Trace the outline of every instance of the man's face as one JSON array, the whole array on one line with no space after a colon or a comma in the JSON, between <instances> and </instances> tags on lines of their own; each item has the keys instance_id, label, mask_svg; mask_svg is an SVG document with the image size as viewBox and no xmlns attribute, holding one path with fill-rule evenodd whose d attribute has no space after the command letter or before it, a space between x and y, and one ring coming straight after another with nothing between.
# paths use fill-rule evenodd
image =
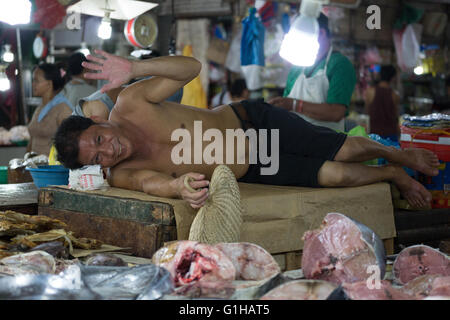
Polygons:
<instances>
[{"instance_id":1,"label":"man's face","mask_svg":"<svg viewBox=\"0 0 450 320\"><path fill-rule=\"evenodd\" d=\"M78 161L84 165L93 165L100 164L103 168L112 167L122 161L129 157L131 149L127 139L121 133L119 129L106 123L91 125L90 127L82 132L79 138L79 150Z\"/></svg>"}]
</instances>

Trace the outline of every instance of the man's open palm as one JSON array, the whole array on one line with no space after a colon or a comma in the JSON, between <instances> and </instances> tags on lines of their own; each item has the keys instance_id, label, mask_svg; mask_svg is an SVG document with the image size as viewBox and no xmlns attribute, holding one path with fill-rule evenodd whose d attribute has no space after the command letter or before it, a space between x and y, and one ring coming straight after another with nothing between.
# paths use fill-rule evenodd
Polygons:
<instances>
[{"instance_id":1,"label":"man's open palm","mask_svg":"<svg viewBox=\"0 0 450 320\"><path fill-rule=\"evenodd\" d=\"M132 63L125 58L113 55L101 50L95 50L95 53L100 57L89 55L86 57L89 62L83 62L82 64L85 68L99 72L91 72L85 73L85 78L101 80L107 80L110 81L101 88L101 92L103 93L109 90L120 87L121 85L126 84L131 80L132 68Z\"/></svg>"}]
</instances>

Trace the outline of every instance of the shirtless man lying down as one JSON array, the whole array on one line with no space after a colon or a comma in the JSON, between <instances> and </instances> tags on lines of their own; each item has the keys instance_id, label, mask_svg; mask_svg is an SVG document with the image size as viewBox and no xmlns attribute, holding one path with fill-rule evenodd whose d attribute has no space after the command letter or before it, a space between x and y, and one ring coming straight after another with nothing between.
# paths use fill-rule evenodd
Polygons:
<instances>
[{"instance_id":1,"label":"shirtless man lying down","mask_svg":"<svg viewBox=\"0 0 450 320\"><path fill-rule=\"evenodd\" d=\"M198 108L165 101L169 97L199 74L201 65L196 59L182 56L160 57L145 61L133 61L97 50L97 56L88 56L89 61L82 64L95 72L87 73L86 78L108 80L102 91L118 87L134 78L150 74L152 78L134 83L120 93L107 121L103 120L95 121L87 118L71 116L59 127L55 140L59 161L71 169L98 164L111 169L108 179L111 186L141 191L156 196L185 199L194 208L202 207L208 196L209 179L218 164L200 160L210 146L195 140L195 132L200 122L202 131L213 129L216 135L226 136L227 129L232 130L278 131L278 135L259 141L258 148L251 144L251 139L246 137L243 144L231 147L223 145L219 157L225 159L228 153L242 148L243 152L234 152L232 161L226 163L240 182L315 187L348 187L365 185L382 181L389 181L395 184L410 204L416 207L428 206L432 195L418 182L407 175L401 166L406 166L430 176L437 175L439 162L435 154L427 150L414 148L402 150L386 146L364 137L350 137L327 128L315 126L283 109L272 106L261 100L247 100L230 105L224 105L211 110ZM174 148L179 148L180 138L173 140L173 133L182 128L194 141L181 141L193 153L181 156L195 161L174 162ZM261 141L266 143L266 149L276 153L279 162L275 172L261 174L268 162L261 161ZM366 166L360 162L383 157L390 162L387 166ZM183 183L186 175L193 178L189 188ZM256 147L258 155L257 162L251 161Z\"/></svg>"}]
</instances>

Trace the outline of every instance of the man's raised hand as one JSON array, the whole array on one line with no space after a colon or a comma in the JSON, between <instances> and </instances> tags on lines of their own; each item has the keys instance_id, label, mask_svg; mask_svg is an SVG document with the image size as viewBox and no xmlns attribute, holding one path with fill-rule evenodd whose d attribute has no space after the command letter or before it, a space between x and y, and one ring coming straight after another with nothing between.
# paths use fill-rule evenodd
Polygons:
<instances>
[{"instance_id":1,"label":"man's raised hand","mask_svg":"<svg viewBox=\"0 0 450 320\"><path fill-rule=\"evenodd\" d=\"M108 80L108 83L101 88L101 92L103 93L111 89L117 88L124 84L127 84L132 78L132 62L125 58L110 54L101 50L95 50L95 52L98 56L89 55L86 57L89 62L83 62L82 66L86 68L98 72L91 72L85 73L85 78L101 80Z\"/></svg>"}]
</instances>

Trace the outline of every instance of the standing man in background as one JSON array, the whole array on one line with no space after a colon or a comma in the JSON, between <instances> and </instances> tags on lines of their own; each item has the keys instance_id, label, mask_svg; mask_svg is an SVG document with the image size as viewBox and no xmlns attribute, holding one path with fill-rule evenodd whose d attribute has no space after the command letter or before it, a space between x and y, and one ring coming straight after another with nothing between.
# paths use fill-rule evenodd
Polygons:
<instances>
[{"instance_id":1,"label":"standing man in background","mask_svg":"<svg viewBox=\"0 0 450 320\"><path fill-rule=\"evenodd\" d=\"M232 84L228 86L228 90L221 92L214 96L211 102L211 108L215 108L224 104L228 104L232 102L238 102L242 100L247 100L250 94L248 89L246 83L245 79L237 79L232 82Z\"/></svg>"},{"instance_id":2,"label":"standing man in background","mask_svg":"<svg viewBox=\"0 0 450 320\"><path fill-rule=\"evenodd\" d=\"M276 97L270 100L269 103L293 112L308 121L316 125L324 126L339 131L345 131L344 121L351 99L352 94L356 83L356 76L354 68L350 60L339 52L333 52L328 25L328 19L322 12L318 18L318 22L320 30L318 39L320 47L315 64L310 67L298 67L294 66L289 73L283 97ZM308 50L307 47L302 50Z\"/></svg>"},{"instance_id":3,"label":"standing man in background","mask_svg":"<svg viewBox=\"0 0 450 320\"><path fill-rule=\"evenodd\" d=\"M82 62L87 61L87 60L83 53L79 52L76 52L69 57L67 61L67 78L70 79L65 86L63 90L64 94L67 98L71 104L71 107L74 108L78 103L79 99L86 97L92 94L97 90L96 87L88 83L84 77L84 75L87 70L82 66Z\"/></svg>"}]
</instances>

